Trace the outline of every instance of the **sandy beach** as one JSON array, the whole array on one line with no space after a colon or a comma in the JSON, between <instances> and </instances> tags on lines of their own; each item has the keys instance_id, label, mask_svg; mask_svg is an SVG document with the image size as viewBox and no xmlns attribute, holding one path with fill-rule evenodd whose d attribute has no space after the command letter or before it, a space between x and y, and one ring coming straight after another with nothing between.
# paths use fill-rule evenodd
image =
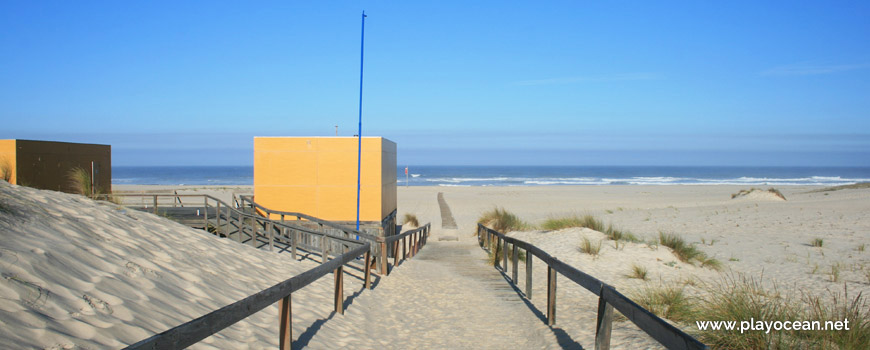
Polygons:
<instances>
[{"instance_id":1,"label":"sandy beach","mask_svg":"<svg viewBox=\"0 0 870 350\"><path fill-rule=\"evenodd\" d=\"M649 286L680 284L693 294L703 293L702 284L714 282L729 272L764 278L764 284L786 292L822 295L847 289L850 294L870 293L870 255L863 247L870 239L870 189L813 192L819 187L779 187L786 200L764 195L730 198L744 187L730 186L542 186L528 187L399 187L398 216L413 212L421 223L433 222L433 242L442 237L457 237L458 241L442 241L430 255L466 250L484 260L473 233L480 214L495 207L504 207L535 227L549 218L589 214L637 236L641 241L615 244L601 233L585 228L554 230L529 229L509 234L532 243L564 261L629 294ZM271 253L230 242L159 217L72 195L3 184L0 188L4 209L0 214L3 231L0 311L4 325L0 334L3 343L19 348L119 348L191 319L315 266L312 261L293 261L288 254ZM401 337L429 330L431 335L406 342L418 347L498 348L502 343L452 342L449 337L464 337L454 329L473 316L456 318L457 314L476 315L473 310L500 309L490 296L475 294L467 277L456 277L456 269L432 256L401 264L394 275L380 280L373 292L362 292L358 279L346 278L345 294L353 296L346 316L334 315L330 312L331 282L323 279L293 298L307 301L294 306L294 335L311 348L327 348L338 343L401 349ZM597 297L568 282L559 284L559 321L554 329L536 322L484 318L482 328L515 326L548 335L519 337L536 349L593 345ZM277 307L271 307L195 346L195 348L265 348L277 346ZM661 231L679 235L722 264L720 271L679 261L669 249L652 243ZM250 186L114 186L116 193L206 193L227 200L235 194L251 194ZM629 322L614 323L613 346L654 348L658 345ZM437 195L440 191L451 210L459 229L442 229ZM582 253L577 249L584 238L603 243L597 256ZM388 301L392 308L419 312L413 323L381 307ZM628 277L632 265L641 265L650 271L648 281ZM437 287L462 280L465 291L439 292ZM546 265L534 265L535 281L546 281ZM536 310L545 310L545 297L530 300ZM537 320L526 306L511 312ZM544 283L534 286L534 295L544 296ZM444 328L426 322L430 320L450 320ZM428 295L424 298L395 298L395 295ZM415 282L427 274L432 285ZM823 239L823 247L812 247L813 239ZM381 321L377 327L366 321L375 318Z\"/></svg>"}]
</instances>

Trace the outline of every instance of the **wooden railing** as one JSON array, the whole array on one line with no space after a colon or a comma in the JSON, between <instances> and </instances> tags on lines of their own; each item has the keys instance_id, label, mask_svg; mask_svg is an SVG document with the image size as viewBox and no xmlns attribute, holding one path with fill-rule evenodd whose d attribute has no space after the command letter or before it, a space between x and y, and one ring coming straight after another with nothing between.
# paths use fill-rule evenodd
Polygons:
<instances>
[{"instance_id":1,"label":"wooden railing","mask_svg":"<svg viewBox=\"0 0 870 350\"><path fill-rule=\"evenodd\" d=\"M376 265L380 274L388 275L389 271L388 260L390 253L386 248L387 244L394 244L399 238L395 234L395 223L396 211L394 211L380 222L384 236L376 236L363 232L329 221L317 218L303 213L283 211L271 209L255 202L252 196L246 195L238 195L240 206L249 208L265 217L270 218L274 216L280 216L282 222L288 217L292 218L295 217L295 222L301 222L303 220L319 225L323 230L324 226L338 230L344 234L345 238L355 237L361 239L368 240L372 245L372 256L375 256L377 261ZM430 224L425 226L425 236L413 236L417 240L413 242L416 246L422 246L420 241L428 237ZM394 253L394 265L398 264L398 260ZM403 238L409 233L407 231L402 238L404 243L409 240ZM391 225L393 228L386 228ZM423 229L422 227L414 231ZM396 248L393 252L397 252Z\"/></svg>"},{"instance_id":2,"label":"wooden railing","mask_svg":"<svg viewBox=\"0 0 870 350\"><path fill-rule=\"evenodd\" d=\"M291 349L292 337L292 293L308 285L329 273L333 273L335 277L334 307L336 313L343 314L343 266L361 256L365 254L365 260L369 261L370 244L366 242L361 245L343 254L328 262L233 303L203 316L131 345L125 349L182 349L194 344L238 322L276 302L281 301L279 316L279 349L286 350ZM365 271L365 289L371 289L369 269Z\"/></svg>"},{"instance_id":3,"label":"wooden railing","mask_svg":"<svg viewBox=\"0 0 870 350\"><path fill-rule=\"evenodd\" d=\"M556 321L556 302L557 272L589 291L599 296L598 314L596 326L595 349L605 350L610 348L611 328L614 308L645 332L668 349L707 349L706 345L660 318L617 291L611 286L555 258L532 244L507 236L478 223L477 232L479 244L487 249L491 247L502 251L503 261L495 260L495 265L503 264L502 269L506 276L508 271L508 249L511 248L511 282L518 286L518 263L519 249L523 249L526 254L525 295L530 300L532 296L532 261L535 256L547 265L547 325L554 325ZM496 256L497 252L491 252Z\"/></svg>"},{"instance_id":4,"label":"wooden railing","mask_svg":"<svg viewBox=\"0 0 870 350\"><path fill-rule=\"evenodd\" d=\"M178 215L172 219L194 226L200 226L214 234L237 240L240 243L247 243L257 248L267 245L270 251L274 249L276 243L284 245L285 249L289 249L293 258L297 259L297 251L300 249L321 255L321 263L326 263L333 252L341 253L349 249L349 242L362 243L350 237L355 235L355 231L346 228L332 229L323 226L333 227L337 225L314 218L320 222L316 228L301 225L293 221L284 221L272 220L254 213L249 213L235 208L212 196L199 194L176 194L111 194L117 200L127 198L143 198L137 203L122 203L127 206L143 206L145 210L151 211L155 214ZM180 198L197 198L201 198L201 206L193 203L197 202L189 200L184 208L175 207Z\"/></svg>"},{"instance_id":5,"label":"wooden railing","mask_svg":"<svg viewBox=\"0 0 870 350\"><path fill-rule=\"evenodd\" d=\"M334 305L336 313L343 314L343 280L344 266L356 261L362 256L361 268L364 272L364 289L371 289L371 267L375 264L373 243L377 243L381 254L379 267L385 276L389 273L387 245L393 246L394 267L398 265L398 246L402 246L402 260L413 257L427 241L431 224L386 238L372 236L323 220L300 213L295 221L284 221L284 216L291 213L271 211L250 201L254 207L283 216L281 221L269 219L253 212L248 213L233 207L210 195L173 193L169 194L113 194L114 199L141 197L140 205L152 205L148 209L156 214L166 213L169 207L177 208L181 197L202 197L203 204L201 208L188 201L185 211L196 211L195 220L202 216L202 227L212 233L230 238L235 234L241 244L246 233L252 245L257 247L260 238L267 238L270 251L276 243L285 243L291 250L292 258L296 259L297 249L320 253L321 265L203 316L131 345L125 349L182 349L200 341L280 300L279 333L280 350L290 349L292 341L291 316L292 293L308 285L329 273L333 273L335 278ZM295 224L300 218L319 225L321 232ZM341 254L329 260L329 254L336 245ZM347 237L337 236L327 228L342 231ZM348 237L357 234L363 240ZM319 238L319 248L315 239ZM257 233L264 228L263 234ZM126 204L132 206L138 203Z\"/></svg>"},{"instance_id":6,"label":"wooden railing","mask_svg":"<svg viewBox=\"0 0 870 350\"><path fill-rule=\"evenodd\" d=\"M428 223L423 226L411 231L407 231L398 235L389 236L379 243L381 245L380 250L382 255L381 262L382 266L381 269L387 276L390 270L386 264L388 263L387 250L388 245L392 248L393 258L394 260L393 265L398 267L399 261L399 246L402 250L402 260L413 257L427 242L430 232L431 224Z\"/></svg>"}]
</instances>

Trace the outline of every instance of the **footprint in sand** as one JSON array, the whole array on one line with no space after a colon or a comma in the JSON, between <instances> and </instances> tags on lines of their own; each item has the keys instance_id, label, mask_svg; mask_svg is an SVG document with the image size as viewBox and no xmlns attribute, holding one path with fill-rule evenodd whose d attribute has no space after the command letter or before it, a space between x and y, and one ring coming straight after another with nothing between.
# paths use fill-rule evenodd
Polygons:
<instances>
[{"instance_id":1,"label":"footprint in sand","mask_svg":"<svg viewBox=\"0 0 870 350\"><path fill-rule=\"evenodd\" d=\"M129 277L140 277L144 276L153 277L159 277L159 274L155 271L149 268L144 267L134 262L128 261L125 265L126 269L125 274Z\"/></svg>"},{"instance_id":2,"label":"footprint in sand","mask_svg":"<svg viewBox=\"0 0 870 350\"><path fill-rule=\"evenodd\" d=\"M104 301L96 297L87 294L83 294L82 298L95 312L110 315L113 313L111 305Z\"/></svg>"}]
</instances>

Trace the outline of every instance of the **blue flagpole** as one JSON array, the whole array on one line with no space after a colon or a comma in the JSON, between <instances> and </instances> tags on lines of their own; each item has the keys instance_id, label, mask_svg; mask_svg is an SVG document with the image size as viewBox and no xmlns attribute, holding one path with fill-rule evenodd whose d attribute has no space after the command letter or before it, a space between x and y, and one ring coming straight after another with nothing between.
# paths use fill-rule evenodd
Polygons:
<instances>
[{"instance_id":1,"label":"blue flagpole","mask_svg":"<svg viewBox=\"0 0 870 350\"><path fill-rule=\"evenodd\" d=\"M361 143L362 111L363 81L363 69L364 47L364 35L365 19L366 17L364 10L362 13L361 48L360 63L360 86L359 109L359 118L358 141L358 171L357 182L356 229L358 232L360 228L360 195L361 155ZM357 241L359 238L357 235Z\"/></svg>"}]
</instances>

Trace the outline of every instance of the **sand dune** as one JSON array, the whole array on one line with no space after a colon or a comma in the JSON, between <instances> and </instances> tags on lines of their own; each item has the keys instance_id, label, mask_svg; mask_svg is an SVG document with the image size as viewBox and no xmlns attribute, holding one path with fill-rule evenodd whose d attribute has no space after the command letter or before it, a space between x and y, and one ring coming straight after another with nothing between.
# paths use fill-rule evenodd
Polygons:
<instances>
[{"instance_id":1,"label":"sand dune","mask_svg":"<svg viewBox=\"0 0 870 350\"><path fill-rule=\"evenodd\" d=\"M40 349L85 349L120 348L221 307L313 267L316 263L293 261L289 255L266 252L211 235L152 215L122 208L106 202L95 202L79 196L15 186L0 182L0 236L0 270L3 278L0 282L0 341L5 348ZM277 347L277 306L270 307L202 342L193 347L218 349L271 348ZM301 335L317 320L329 317L331 310L332 279L324 278L294 295L294 332ZM361 285L352 278L345 278L348 296Z\"/></svg>"}]
</instances>

